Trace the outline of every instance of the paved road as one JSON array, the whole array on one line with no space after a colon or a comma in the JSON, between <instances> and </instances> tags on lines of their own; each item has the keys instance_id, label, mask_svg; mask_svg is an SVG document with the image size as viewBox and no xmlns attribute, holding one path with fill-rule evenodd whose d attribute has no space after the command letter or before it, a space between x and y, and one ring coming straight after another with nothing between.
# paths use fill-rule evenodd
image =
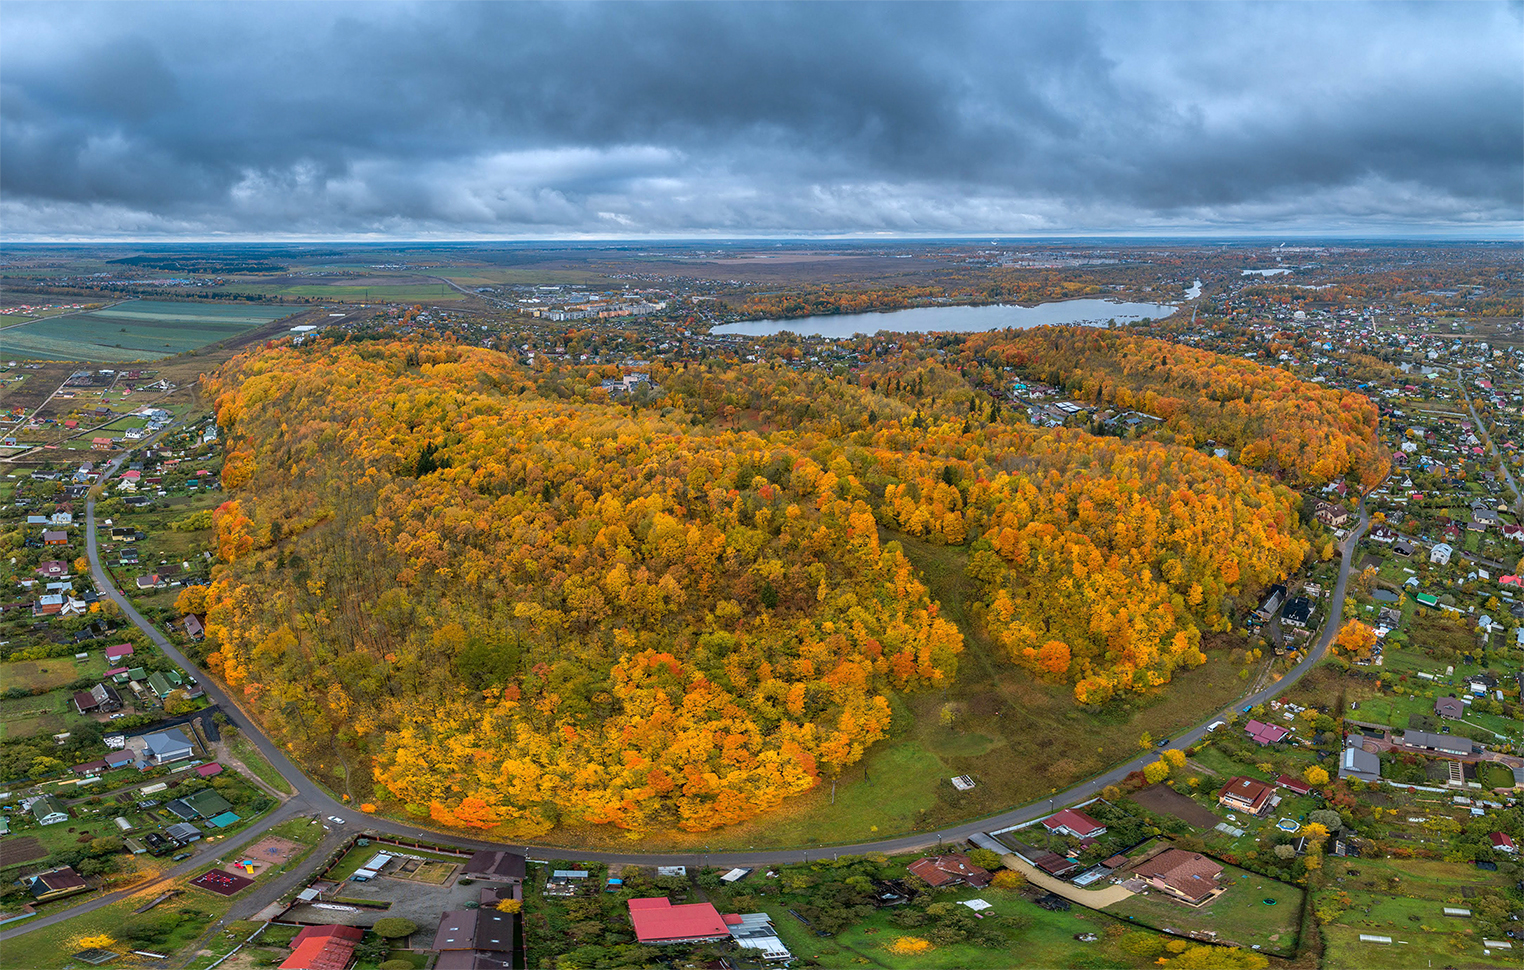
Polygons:
<instances>
[{"instance_id":1,"label":"paved road","mask_svg":"<svg viewBox=\"0 0 1524 970\"><path fill-rule=\"evenodd\" d=\"M1466 388L1464 374L1460 372L1457 382L1476 428L1481 431L1486 440L1490 453L1499 460L1500 467L1514 495L1515 501L1515 511L1524 511L1524 493L1522 493L1509 468L1507 460L1503 458L1496 447L1491 432L1480 420L1475 410Z\"/></svg>"},{"instance_id":2,"label":"paved road","mask_svg":"<svg viewBox=\"0 0 1524 970\"><path fill-rule=\"evenodd\" d=\"M290 783L297 794L260 822L227 842L206 848L167 875L185 875L280 822L300 815L341 817L347 821L323 842L336 844L346 833L362 825L365 829L465 848L512 849L538 859L569 858L600 860L611 864L753 866L805 862L830 856L880 852L893 855L944 843L960 843L975 834L997 830L1043 817L1056 807L1093 798L1106 786L1120 783L1128 774L1157 759L1157 752L1149 751L1054 796L989 817L929 832L864 843L808 849L767 849L746 852L616 853L556 846L504 845L411 826L392 819L359 815L352 806L344 806L299 770L219 685L181 653L161 632L138 613L104 573L98 556L92 496L86 506L87 552L97 587L170 658L194 675L209 697ZM1238 707L1258 705L1278 696L1307 674L1322 659L1339 628L1346 588L1356 546L1370 523L1362 498L1358 525L1344 539L1341 564L1323 632L1317 643L1290 672L1271 685L1239 701ZM121 892L0 932L0 940L11 938L121 899ZM258 887L236 907L240 914L253 914L298 882L292 874ZM1186 748L1206 735L1207 722L1174 738L1172 747ZM103 483L119 469L125 455L113 460L101 477Z\"/></svg>"}]
</instances>

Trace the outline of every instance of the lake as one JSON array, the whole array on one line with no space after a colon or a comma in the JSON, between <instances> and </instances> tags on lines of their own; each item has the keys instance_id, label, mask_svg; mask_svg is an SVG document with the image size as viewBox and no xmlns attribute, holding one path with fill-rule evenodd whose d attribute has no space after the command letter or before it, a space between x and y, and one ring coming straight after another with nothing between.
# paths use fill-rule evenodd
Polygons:
<instances>
[{"instance_id":1,"label":"lake","mask_svg":"<svg viewBox=\"0 0 1524 970\"><path fill-rule=\"evenodd\" d=\"M1284 268L1268 268L1266 269L1246 269L1242 271L1241 276L1257 275L1267 277L1285 274L1289 274L1292 269Z\"/></svg>"},{"instance_id":2,"label":"lake","mask_svg":"<svg viewBox=\"0 0 1524 970\"><path fill-rule=\"evenodd\" d=\"M1016 305L958 306L921 307L887 312L813 316L784 320L758 320L713 327L712 334L772 335L783 332L832 338L842 338L879 332L980 332L1010 328L1027 328L1044 325L1103 325L1112 320L1121 323L1145 319L1163 319L1179 309L1174 305L1143 303L1121 303L1098 299L1078 299L1024 307Z\"/></svg>"}]
</instances>

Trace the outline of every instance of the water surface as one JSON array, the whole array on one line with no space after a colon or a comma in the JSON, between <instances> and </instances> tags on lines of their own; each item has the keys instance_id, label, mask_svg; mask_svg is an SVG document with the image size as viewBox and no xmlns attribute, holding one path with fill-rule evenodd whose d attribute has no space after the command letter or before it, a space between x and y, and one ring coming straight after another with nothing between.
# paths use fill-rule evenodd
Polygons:
<instances>
[{"instance_id":1,"label":"water surface","mask_svg":"<svg viewBox=\"0 0 1524 970\"><path fill-rule=\"evenodd\" d=\"M1122 303L1099 299L1077 299L1025 307L1017 305L957 306L920 307L886 312L813 316L782 320L757 320L719 326L710 331L715 334L773 335L781 332L835 338L880 332L979 332L1011 328L1076 324L1102 326L1114 321L1119 324L1145 319L1163 319L1179 309L1174 305L1146 303Z\"/></svg>"}]
</instances>

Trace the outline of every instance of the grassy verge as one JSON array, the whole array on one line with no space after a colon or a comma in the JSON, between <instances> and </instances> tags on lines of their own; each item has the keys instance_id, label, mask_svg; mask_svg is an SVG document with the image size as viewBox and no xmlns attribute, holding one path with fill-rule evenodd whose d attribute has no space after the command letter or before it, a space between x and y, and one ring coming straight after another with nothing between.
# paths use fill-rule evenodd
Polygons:
<instances>
[{"instance_id":1,"label":"grassy verge","mask_svg":"<svg viewBox=\"0 0 1524 970\"><path fill-rule=\"evenodd\" d=\"M224 728L223 733L228 750L251 771L259 778L277 791L287 794L294 794L294 789L278 771L263 757L249 740L234 728Z\"/></svg>"}]
</instances>

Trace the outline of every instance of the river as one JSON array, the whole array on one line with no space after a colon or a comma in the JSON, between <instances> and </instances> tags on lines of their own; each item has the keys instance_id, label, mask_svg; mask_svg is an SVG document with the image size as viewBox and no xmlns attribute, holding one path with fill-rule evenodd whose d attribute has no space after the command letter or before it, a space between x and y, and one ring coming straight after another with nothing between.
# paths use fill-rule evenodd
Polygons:
<instances>
[{"instance_id":1,"label":"river","mask_svg":"<svg viewBox=\"0 0 1524 970\"><path fill-rule=\"evenodd\" d=\"M1103 326L1112 321L1119 323L1168 317L1178 310L1174 305L1145 303L1120 303L1097 299L1077 299L1025 307L1018 305L953 306L923 307L876 313L813 316L782 320L756 320L713 327L712 333L763 336L783 332L832 338L842 338L879 332L979 332L1011 328L1075 324Z\"/></svg>"}]
</instances>

